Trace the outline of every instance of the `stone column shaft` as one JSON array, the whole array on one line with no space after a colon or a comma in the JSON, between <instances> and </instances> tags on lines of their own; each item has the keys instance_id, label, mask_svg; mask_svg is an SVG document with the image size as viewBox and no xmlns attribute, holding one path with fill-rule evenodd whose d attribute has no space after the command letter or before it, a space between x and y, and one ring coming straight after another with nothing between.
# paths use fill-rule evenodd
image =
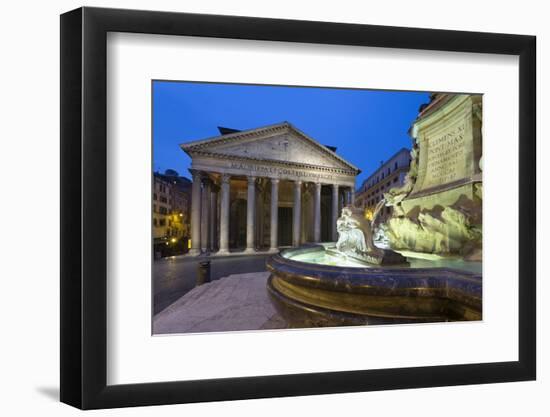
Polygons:
<instances>
[{"instance_id":1,"label":"stone column shaft","mask_svg":"<svg viewBox=\"0 0 550 417\"><path fill-rule=\"evenodd\" d=\"M279 179L271 179L271 211L270 234L270 249L275 251L278 247L278 189Z\"/></svg>"},{"instance_id":2,"label":"stone column shaft","mask_svg":"<svg viewBox=\"0 0 550 417\"><path fill-rule=\"evenodd\" d=\"M212 252L215 249L216 243L217 208L217 197L218 193L217 190L212 190L210 194L210 207L209 230L209 248Z\"/></svg>"},{"instance_id":3,"label":"stone column shaft","mask_svg":"<svg viewBox=\"0 0 550 417\"><path fill-rule=\"evenodd\" d=\"M321 238L321 191L322 183L315 183L314 198L314 242L320 242Z\"/></svg>"},{"instance_id":4,"label":"stone column shaft","mask_svg":"<svg viewBox=\"0 0 550 417\"><path fill-rule=\"evenodd\" d=\"M207 252L210 246L209 243L209 228L210 216L211 184L209 178L205 178L203 181L202 204L201 223L201 248L203 252Z\"/></svg>"},{"instance_id":5,"label":"stone column shaft","mask_svg":"<svg viewBox=\"0 0 550 417\"><path fill-rule=\"evenodd\" d=\"M246 252L254 252L255 223L255 211L256 177L249 176L248 179L247 209L247 233Z\"/></svg>"},{"instance_id":6,"label":"stone column shaft","mask_svg":"<svg viewBox=\"0 0 550 417\"><path fill-rule=\"evenodd\" d=\"M338 184L333 184L332 195L332 220L331 224L332 228L332 240L336 242L338 240L338 236L336 224L339 217L339 210L340 206L339 195L339 188Z\"/></svg>"},{"instance_id":7,"label":"stone column shaft","mask_svg":"<svg viewBox=\"0 0 550 417\"><path fill-rule=\"evenodd\" d=\"M355 189L356 188L352 187L350 189L350 205L353 206L355 205Z\"/></svg>"},{"instance_id":8,"label":"stone column shaft","mask_svg":"<svg viewBox=\"0 0 550 417\"><path fill-rule=\"evenodd\" d=\"M295 181L294 186L294 196L293 219L293 246L297 247L300 245L301 225L301 189L302 181Z\"/></svg>"},{"instance_id":9,"label":"stone column shaft","mask_svg":"<svg viewBox=\"0 0 550 417\"><path fill-rule=\"evenodd\" d=\"M201 249L201 231L200 227L201 219L201 173L195 170L191 171L193 179L192 185L191 208L191 247L189 254L195 256L199 254Z\"/></svg>"},{"instance_id":10,"label":"stone column shaft","mask_svg":"<svg viewBox=\"0 0 550 417\"><path fill-rule=\"evenodd\" d=\"M220 214L220 236L219 253L221 254L229 252L229 225L230 203L230 175L223 174L221 182L221 191Z\"/></svg>"}]
</instances>

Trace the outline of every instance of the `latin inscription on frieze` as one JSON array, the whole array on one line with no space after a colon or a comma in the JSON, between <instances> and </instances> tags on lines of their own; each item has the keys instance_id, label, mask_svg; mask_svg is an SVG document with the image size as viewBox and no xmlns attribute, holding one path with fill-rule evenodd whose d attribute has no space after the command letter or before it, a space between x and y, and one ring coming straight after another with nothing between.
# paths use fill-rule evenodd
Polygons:
<instances>
[{"instance_id":1,"label":"latin inscription on frieze","mask_svg":"<svg viewBox=\"0 0 550 417\"><path fill-rule=\"evenodd\" d=\"M311 179L328 180L333 180L334 176L327 173L323 173L307 171L303 171L290 168L282 168L278 167L261 165L246 163L234 162L236 163L231 163L231 168L234 169L249 171L253 174L261 176L283 178L285 177Z\"/></svg>"}]
</instances>

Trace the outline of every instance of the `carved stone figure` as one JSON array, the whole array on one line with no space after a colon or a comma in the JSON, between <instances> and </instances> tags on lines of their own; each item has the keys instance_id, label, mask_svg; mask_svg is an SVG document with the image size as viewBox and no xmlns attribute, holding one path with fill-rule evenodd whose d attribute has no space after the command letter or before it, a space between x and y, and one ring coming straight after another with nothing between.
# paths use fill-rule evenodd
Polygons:
<instances>
[{"instance_id":1,"label":"carved stone figure","mask_svg":"<svg viewBox=\"0 0 550 417\"><path fill-rule=\"evenodd\" d=\"M438 214L428 212L420 213L417 219L401 218L392 218L388 220L386 234L389 239L391 248L404 249L430 253L453 253L468 254L481 240L481 230L470 223L470 217L461 210L450 207L446 207Z\"/></svg>"},{"instance_id":2,"label":"carved stone figure","mask_svg":"<svg viewBox=\"0 0 550 417\"><path fill-rule=\"evenodd\" d=\"M337 221L337 229L339 236L336 246L336 250L338 254L352 257L357 260L372 264L382 265L395 264L406 264L407 262L403 256L391 250L378 248L374 243L373 235L370 221L364 217L361 210L351 206L347 206L342 209L342 215Z\"/></svg>"},{"instance_id":3,"label":"carved stone figure","mask_svg":"<svg viewBox=\"0 0 550 417\"><path fill-rule=\"evenodd\" d=\"M389 206L394 208L394 215L399 216L405 215L400 203L409 195L413 188L418 174L418 169L417 162L418 152L415 144L410 151L411 161L409 172L405 176L404 184L400 187L392 188L386 193L384 193L383 204L379 207L376 208L373 218L373 224L374 224L377 216L377 212L384 206Z\"/></svg>"},{"instance_id":4,"label":"carved stone figure","mask_svg":"<svg viewBox=\"0 0 550 417\"><path fill-rule=\"evenodd\" d=\"M379 253L382 251L374 245L373 237L370 222L364 218L361 211L350 206L347 206L342 209L342 215L337 221L337 230L339 234L339 238L336 246L337 250L343 253L353 253L357 254L372 253Z\"/></svg>"},{"instance_id":5,"label":"carved stone figure","mask_svg":"<svg viewBox=\"0 0 550 417\"><path fill-rule=\"evenodd\" d=\"M377 228L373 229L374 231L373 235L373 239L378 245L378 246L382 245L384 247L388 247L389 245L389 239L387 236L387 226L384 222L377 227Z\"/></svg>"}]
</instances>

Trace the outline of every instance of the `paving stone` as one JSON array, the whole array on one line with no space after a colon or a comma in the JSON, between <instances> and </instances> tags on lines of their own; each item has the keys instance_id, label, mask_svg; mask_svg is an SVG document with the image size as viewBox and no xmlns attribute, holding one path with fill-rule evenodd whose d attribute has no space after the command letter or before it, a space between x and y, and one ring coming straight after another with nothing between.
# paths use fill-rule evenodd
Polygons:
<instances>
[{"instance_id":1,"label":"paving stone","mask_svg":"<svg viewBox=\"0 0 550 417\"><path fill-rule=\"evenodd\" d=\"M200 286L193 289L162 311L153 317L153 334L195 333L208 332L221 332L243 330L278 329L288 328L287 324L274 308L268 294L266 284L270 272L256 272L254 273L234 274Z\"/></svg>"}]
</instances>

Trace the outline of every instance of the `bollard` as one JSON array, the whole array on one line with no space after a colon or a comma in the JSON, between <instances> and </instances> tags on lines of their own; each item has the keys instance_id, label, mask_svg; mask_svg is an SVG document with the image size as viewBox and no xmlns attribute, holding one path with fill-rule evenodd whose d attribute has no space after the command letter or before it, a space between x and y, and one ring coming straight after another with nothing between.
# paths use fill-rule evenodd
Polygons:
<instances>
[{"instance_id":1,"label":"bollard","mask_svg":"<svg viewBox=\"0 0 550 417\"><path fill-rule=\"evenodd\" d=\"M197 286L210 282L211 278L210 273L210 261L200 261L198 264Z\"/></svg>"}]
</instances>

